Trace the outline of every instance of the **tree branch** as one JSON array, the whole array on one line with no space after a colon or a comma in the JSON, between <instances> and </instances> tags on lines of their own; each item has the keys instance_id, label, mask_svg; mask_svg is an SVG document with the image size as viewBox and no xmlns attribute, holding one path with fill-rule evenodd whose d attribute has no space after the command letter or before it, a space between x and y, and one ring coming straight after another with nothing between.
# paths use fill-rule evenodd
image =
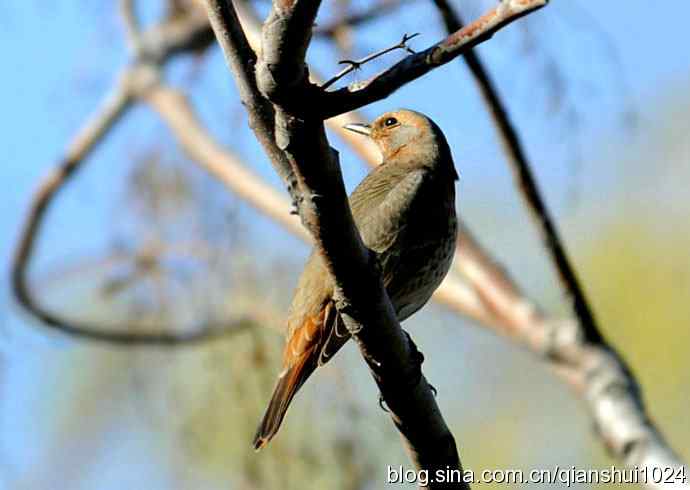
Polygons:
<instances>
[{"instance_id":1,"label":"tree branch","mask_svg":"<svg viewBox=\"0 0 690 490\"><path fill-rule=\"evenodd\" d=\"M307 242L311 241L309 236L297 217L289 213L290 203L270 185L248 170L244 164L227 148L223 148L211 138L207 129L203 127L194 113L186 97L180 92L162 85L158 85L147 92L144 98L168 126L177 141L190 159L222 183L232 192L251 204L264 214L282 225L291 233Z\"/></svg>"},{"instance_id":2,"label":"tree branch","mask_svg":"<svg viewBox=\"0 0 690 490\"><path fill-rule=\"evenodd\" d=\"M369 55L359 60L343 60L338 63L341 64L346 64L346 67L327 81L320 85L320 89L324 90L345 76L353 71L361 68L361 66L377 58L397 49L402 49L410 53L415 53L412 49L407 46L408 41L419 35L419 32L411 35L404 34L401 41L392 46L383 49Z\"/></svg>"},{"instance_id":3,"label":"tree branch","mask_svg":"<svg viewBox=\"0 0 690 490\"><path fill-rule=\"evenodd\" d=\"M263 28L262 54L257 65L257 85L262 94L274 104L276 118L275 133L276 143L290 162L302 196L298 206L302 222L312 235L336 283L335 302L341 317L357 342L402 435L411 458L417 467L430 470L460 467L454 440L439 411L432 392L421 371L421 356L400 327L375 264L374 256L364 245L353 220L339 167L337 153L328 145L322 119L304 117L299 102L314 86L310 84L304 60L319 2L312 0L283 1L277 0ZM232 27L214 25L221 35ZM234 21L237 15L227 15L224 19ZM207 0L210 12L214 2ZM228 1L227 9L235 10Z\"/></svg>"},{"instance_id":4,"label":"tree branch","mask_svg":"<svg viewBox=\"0 0 690 490\"><path fill-rule=\"evenodd\" d=\"M276 171L285 183L295 203L299 200L295 179L290 165L285 156L275 144L274 127L274 111L272 106L262 95L258 89L254 74L257 58L248 41L234 7L230 0L206 0L208 15L211 25L225 56L229 68L234 77L243 104L247 110L250 126L269 157Z\"/></svg>"},{"instance_id":5,"label":"tree branch","mask_svg":"<svg viewBox=\"0 0 690 490\"><path fill-rule=\"evenodd\" d=\"M111 92L105 99L100 110L82 129L69 147L62 163L48 175L35 192L14 253L11 272L13 294L21 306L45 325L56 330L80 338L125 346L144 345L172 346L203 341L240 331L248 325L246 318L214 325L204 324L187 332L169 333L137 332L133 326L123 326L123 331L116 332L108 331L101 325L68 320L44 308L32 293L27 276L30 262L47 212L58 193L69 181L94 149L132 106L136 98L158 82L157 63L162 63L182 49L181 43L187 43L188 48L198 47L198 43L203 37L198 15L187 18L187 22L178 22L169 27L162 25L150 30L154 34L140 33L131 2L123 1L121 5L135 57L135 63L121 75ZM203 15L202 20L206 30L210 32L207 18Z\"/></svg>"},{"instance_id":6,"label":"tree branch","mask_svg":"<svg viewBox=\"0 0 690 490\"><path fill-rule=\"evenodd\" d=\"M613 456L631 468L679 468L684 464L670 448L647 414L636 379L620 356L605 340L599 329L539 191L521 142L489 74L475 51L470 48L464 58L487 106L526 204L537 224L552 262L571 301L578 322L568 321L555 322L547 319L538 307L525 298L505 272L489 259L473 240L460 240L455 266L467 275L474 276L473 283L485 285L481 289L496 311L508 320L505 332L544 357L587 403L600 435ZM462 19L446 0L433 0L441 15L448 32L462 30ZM649 478L648 487L660 487Z\"/></svg>"},{"instance_id":7,"label":"tree branch","mask_svg":"<svg viewBox=\"0 0 690 490\"><path fill-rule=\"evenodd\" d=\"M229 149L221 147L201 124L185 96L177 90L158 85L146 93L146 100L165 122L183 149L194 162L225 185L229 191L238 195L297 237L308 243L313 244L312 237L300 223L297 217L286 212L290 204L280 193L255 174L247 170L245 165L235 157ZM477 292L450 273L434 294L434 299L451 310L470 317L482 324L496 324L497 318L494 312ZM468 244L475 243L468 231L463 230L461 236L462 258L466 257L464 251Z\"/></svg>"},{"instance_id":8,"label":"tree branch","mask_svg":"<svg viewBox=\"0 0 690 490\"><path fill-rule=\"evenodd\" d=\"M608 351L593 349L578 332L576 321L549 317L519 289L503 267L492 259L474 238L468 228L464 227L459 232L458 251L455 258L455 267L471 285L470 289L451 274L446 279L434 295L434 299L454 311L472 318L531 351L548 362L555 372L585 403L595 420L603 441L619 460L631 467L678 467L683 464L670 448L641 406L639 395ZM227 150L220 149L200 125L181 95L177 95L168 89L158 88L152 91L148 100L169 124L176 137L194 160L225 184L230 190L246 198L255 206L300 238L310 241L310 237L299 224L296 218L284 212L290 203L251 172L235 171L242 166Z\"/></svg>"},{"instance_id":9,"label":"tree branch","mask_svg":"<svg viewBox=\"0 0 690 490\"><path fill-rule=\"evenodd\" d=\"M478 56L472 49L465 54L465 60L475 80L491 116L513 172L516 182L527 207L536 223L550 258L557 272L566 293L572 301L572 306L587 340L595 344L605 343L573 268L570 264L564 247L544 202L517 132L511 123L509 116L487 72ZM447 30L452 32L462 28L462 22L446 0L434 0L443 17Z\"/></svg>"},{"instance_id":10,"label":"tree branch","mask_svg":"<svg viewBox=\"0 0 690 490\"><path fill-rule=\"evenodd\" d=\"M503 0L500 4L477 20L451 34L443 40L421 52L406 57L382 73L365 82L323 94L314 106L319 115L325 119L353 110L385 98L404 85L424 75L434 69L465 53L474 46L490 38L496 32L510 23L546 5L549 0Z\"/></svg>"}]
</instances>

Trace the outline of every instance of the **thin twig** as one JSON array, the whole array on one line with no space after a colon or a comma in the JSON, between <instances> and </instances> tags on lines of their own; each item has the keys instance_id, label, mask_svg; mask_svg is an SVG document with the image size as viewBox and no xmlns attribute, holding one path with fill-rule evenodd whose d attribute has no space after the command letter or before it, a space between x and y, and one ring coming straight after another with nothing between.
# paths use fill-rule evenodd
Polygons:
<instances>
[{"instance_id":1,"label":"thin twig","mask_svg":"<svg viewBox=\"0 0 690 490\"><path fill-rule=\"evenodd\" d=\"M502 28L520 18L545 6L549 0L504 0L496 7L472 23L454 32L441 41L423 51L407 56L387 70L367 81L333 91L321 93L320 100L312 104L315 115L326 119L361 107L385 98L404 85L447 63L476 45L488 39Z\"/></svg>"},{"instance_id":2,"label":"thin twig","mask_svg":"<svg viewBox=\"0 0 690 490\"><path fill-rule=\"evenodd\" d=\"M205 0L208 16L231 72L234 76L242 102L246 107L250 126L269 157L276 171L285 183L294 203L300 199L290 164L275 143L274 126L274 110L270 103L264 99L258 89L254 74L257 59L256 54L251 47L242 27L236 11L230 0Z\"/></svg>"},{"instance_id":3,"label":"thin twig","mask_svg":"<svg viewBox=\"0 0 690 490\"><path fill-rule=\"evenodd\" d=\"M365 64L377 58L397 49L402 49L411 54L416 54L407 44L408 41L419 35L419 32L411 35L404 34L401 41L389 47L369 55L359 60L345 60L339 61L339 64L346 64L348 66L326 82L322 84L320 88L324 90L351 72L359 69Z\"/></svg>"},{"instance_id":4,"label":"thin twig","mask_svg":"<svg viewBox=\"0 0 690 490\"><path fill-rule=\"evenodd\" d=\"M275 134L277 146L283 151L291 165L303 197L298 209L303 223L311 233L336 283L335 303L339 313L355 339L392 413L393 420L403 436L410 456L417 468L430 470L439 467L460 468L455 442L442 417L430 388L421 372L420 357L413 344L401 330L377 269L373 267L371 254L363 244L352 217L339 168L337 153L330 148L321 119L302 119L290 110L296 106L290 103L312 90L304 60L319 2L297 0L291 3L275 2L263 29L262 52L256 67L257 84L263 95L274 104L276 117ZM237 26L213 25L219 36ZM234 13L219 19L224 23L236 21L238 17ZM376 329L362 327L376 324ZM320 165L309 165L318 161ZM207 0L210 9L212 1Z\"/></svg>"},{"instance_id":5,"label":"thin twig","mask_svg":"<svg viewBox=\"0 0 690 490\"><path fill-rule=\"evenodd\" d=\"M123 21L125 33L125 37L129 46L130 51L137 54L135 55L140 57L142 48L141 43L141 36L139 20L136 14L135 9L134 0L120 0L120 16Z\"/></svg>"}]
</instances>

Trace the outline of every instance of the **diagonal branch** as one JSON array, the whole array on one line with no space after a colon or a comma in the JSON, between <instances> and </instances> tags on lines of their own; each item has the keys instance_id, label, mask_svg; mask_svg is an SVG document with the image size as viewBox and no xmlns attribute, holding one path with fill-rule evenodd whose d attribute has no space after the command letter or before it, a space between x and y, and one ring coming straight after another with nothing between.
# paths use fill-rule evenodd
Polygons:
<instances>
[{"instance_id":1,"label":"diagonal branch","mask_svg":"<svg viewBox=\"0 0 690 490\"><path fill-rule=\"evenodd\" d=\"M353 220L340 171L337 153L328 145L322 118L303 117L304 111L299 102L316 86L310 85L304 60L319 2L312 0L296 0L292 2L276 1L263 28L262 54L257 65L257 84L262 94L274 104L276 120L275 131L276 143L290 162L302 196L298 209L303 223L312 235L336 284L335 302L341 317L357 342L402 435L411 458L418 468L430 470L461 467L454 440L441 415L432 392L421 371L421 355L401 329L376 267L374 256L364 245ZM215 26L220 36L231 26ZM213 2L207 0L207 5L211 11ZM228 1L228 9L235 10ZM233 20L234 15L225 18Z\"/></svg>"},{"instance_id":2,"label":"diagonal branch","mask_svg":"<svg viewBox=\"0 0 690 490\"><path fill-rule=\"evenodd\" d=\"M202 45L205 38L214 39L203 32L211 33L206 16L193 15L184 21L171 24L163 23L144 33L140 33L131 2L124 0L121 5L135 57L135 63L122 74L111 92L105 99L101 109L83 128L71 144L63 161L39 186L35 192L16 247L11 267L11 278L13 293L19 304L28 312L50 328L79 338L126 346L143 345L172 346L203 341L240 331L249 326L249 321L243 319L215 324L206 323L183 333L160 333L137 331L130 325L118 332L106 331L102 325L72 321L46 309L34 295L29 283L28 272L33 253L47 212L58 194L76 173L98 144L104 140L110 131L133 105L137 97L157 83L157 66L187 47L191 50Z\"/></svg>"},{"instance_id":3,"label":"diagonal branch","mask_svg":"<svg viewBox=\"0 0 690 490\"><path fill-rule=\"evenodd\" d=\"M12 284L13 292L20 305L50 328L81 338L119 345L148 345L171 346L208 340L208 339L237 332L249 326L251 322L244 319L217 325L203 325L186 333L160 333L133 331L112 332L104 330L101 325L87 324L68 320L44 308L33 294L27 276L27 272L45 216L58 193L75 174L85 160L131 106L133 101L133 72L128 71L120 79L111 93L106 98L101 109L84 127L68 149L64 161L40 185L36 191L17 246L12 264Z\"/></svg>"},{"instance_id":4,"label":"diagonal branch","mask_svg":"<svg viewBox=\"0 0 690 490\"><path fill-rule=\"evenodd\" d=\"M544 202L533 175L520 139L497 92L488 73L474 50L468 50L465 56L465 60L479 88L486 105L489 110L525 203L536 223L550 257L566 292L572 301L572 306L587 340L593 343L603 343L603 337L595 321L594 316L582 290L574 270L569 261L564 247ZM452 6L445 0L434 0L443 17L447 30L453 32L462 29L462 24L457 14L453 12Z\"/></svg>"},{"instance_id":5,"label":"diagonal branch","mask_svg":"<svg viewBox=\"0 0 690 490\"><path fill-rule=\"evenodd\" d=\"M298 201L296 184L290 165L285 156L275 144L274 129L274 111L272 106L262 95L258 89L254 74L257 58L244 32L236 12L230 0L206 0L208 16L231 72L234 76L241 100L247 111L250 126L269 157L276 171L286 184L294 202Z\"/></svg>"},{"instance_id":6,"label":"diagonal branch","mask_svg":"<svg viewBox=\"0 0 690 490\"><path fill-rule=\"evenodd\" d=\"M556 373L583 400L594 418L603 442L622 461L630 467L681 467L682 463L641 407L638 393L608 351L594 349L577 334L577 323L568 319L560 320L548 316L518 288L505 269L487 254L467 228L462 227L455 262L456 268L470 285L470 289L450 273L433 298L453 311L473 318L550 363ZM220 148L200 125L183 96L169 89L157 88L147 97L152 106L170 126L176 137L193 160L220 180L230 190L245 198L254 206L300 238L309 241L309 236L294 217L284 212L290 203L255 175L241 169L242 165L226 150Z\"/></svg>"},{"instance_id":7,"label":"diagonal branch","mask_svg":"<svg viewBox=\"0 0 690 490\"><path fill-rule=\"evenodd\" d=\"M488 39L501 28L526 15L546 5L549 0L503 0L500 4L477 20L451 34L443 40L421 52L406 57L382 73L365 82L323 94L316 105L319 116L325 119L353 110L385 98L404 85L447 63L457 57L464 54L472 47Z\"/></svg>"},{"instance_id":8,"label":"diagonal branch","mask_svg":"<svg viewBox=\"0 0 690 490\"><path fill-rule=\"evenodd\" d=\"M310 235L300 223L298 218L286 212L290 203L275 189L255 174L247 170L245 165L226 148L220 146L203 126L194 112L187 98L180 92L164 86L156 86L146 93L145 99L165 122L182 148L194 162L225 185L227 189L244 199L261 212L282 226L293 235L308 243L313 243ZM454 274L449 274L433 296L435 300L453 311L470 317L482 324L496 325L499 321L494 311L475 290L457 279ZM467 258L466 249L472 244L479 247L466 229L461 231L462 258ZM460 260L460 256L456 256L456 261Z\"/></svg>"},{"instance_id":9,"label":"diagonal branch","mask_svg":"<svg viewBox=\"0 0 690 490\"><path fill-rule=\"evenodd\" d=\"M187 98L181 92L159 84L146 93L145 100L167 125L184 151L191 159L242 199L250 203L262 213L284 226L289 232L309 243L310 237L297 217L289 213L290 203L273 187L248 170L244 164L228 149L222 147L213 139L194 113Z\"/></svg>"},{"instance_id":10,"label":"diagonal branch","mask_svg":"<svg viewBox=\"0 0 690 490\"><path fill-rule=\"evenodd\" d=\"M409 35L404 33L401 41L392 46L383 49L369 55L359 60L343 60L338 63L348 65L342 70L330 79L322 84L320 88L324 90L345 76L353 71L361 68L361 66L377 58L397 49L402 49L410 53L414 54L414 52L407 44L408 41L419 35L419 33Z\"/></svg>"},{"instance_id":11,"label":"diagonal branch","mask_svg":"<svg viewBox=\"0 0 690 490\"><path fill-rule=\"evenodd\" d=\"M586 401L602 438L614 457L632 468L681 468L684 464L671 449L647 414L636 379L622 359L605 340L599 329L539 191L521 142L487 70L474 50L469 50L465 55L465 60L475 80L491 116L526 204L537 224L552 262L556 268L564 288L572 300L577 322L549 322L536 305L530 303L502 269L490 261L473 240L459 245L455 266L469 276L474 276L473 284L487 283L486 299L494 304L499 313L512 305L522 305L523 315L503 315L518 321L509 322L509 332L516 339L542 354L556 370ZM433 0L449 33L462 29L462 20L447 0ZM653 488L657 486L650 478L646 483Z\"/></svg>"}]
</instances>

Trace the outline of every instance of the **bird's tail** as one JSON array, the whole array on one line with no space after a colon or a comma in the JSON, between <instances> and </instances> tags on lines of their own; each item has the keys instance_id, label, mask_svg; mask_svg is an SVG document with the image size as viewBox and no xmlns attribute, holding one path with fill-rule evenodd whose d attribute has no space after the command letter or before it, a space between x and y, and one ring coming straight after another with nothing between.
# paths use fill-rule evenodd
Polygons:
<instances>
[{"instance_id":1,"label":"bird's tail","mask_svg":"<svg viewBox=\"0 0 690 490\"><path fill-rule=\"evenodd\" d=\"M281 375L274 390L272 397L256 432L253 443L255 450L259 450L265 446L275 435L278 431L288 408L294 396L307 379L316 368L318 364L318 356L313 356L313 349L310 349L300 355L300 358Z\"/></svg>"}]
</instances>

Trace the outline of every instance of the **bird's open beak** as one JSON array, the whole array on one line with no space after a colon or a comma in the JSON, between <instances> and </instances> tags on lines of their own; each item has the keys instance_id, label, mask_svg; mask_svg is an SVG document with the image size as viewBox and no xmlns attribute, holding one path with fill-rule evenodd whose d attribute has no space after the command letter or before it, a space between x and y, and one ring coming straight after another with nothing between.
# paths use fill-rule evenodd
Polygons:
<instances>
[{"instance_id":1,"label":"bird's open beak","mask_svg":"<svg viewBox=\"0 0 690 490\"><path fill-rule=\"evenodd\" d=\"M352 131L356 133L362 134L370 137L372 129L370 125L358 123L350 123L343 126L343 128Z\"/></svg>"}]
</instances>

